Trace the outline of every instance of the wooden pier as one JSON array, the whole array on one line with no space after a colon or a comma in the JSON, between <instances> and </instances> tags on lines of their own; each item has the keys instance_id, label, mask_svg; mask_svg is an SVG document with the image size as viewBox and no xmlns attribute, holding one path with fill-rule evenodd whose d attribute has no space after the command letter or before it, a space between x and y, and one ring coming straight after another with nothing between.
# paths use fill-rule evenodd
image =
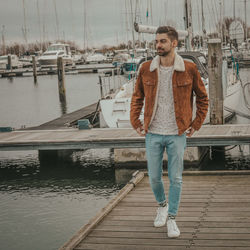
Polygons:
<instances>
[{"instance_id":1,"label":"wooden pier","mask_svg":"<svg viewBox=\"0 0 250 250\"><path fill-rule=\"evenodd\" d=\"M28 131L33 130L48 130L65 129L72 126L76 125L78 120L83 119L88 119L92 121L92 119L96 114L98 110L98 103L94 103L78 110L65 114L60 117L48 122L42 124L38 126L27 128Z\"/></svg>"},{"instance_id":2,"label":"wooden pier","mask_svg":"<svg viewBox=\"0 0 250 250\"><path fill-rule=\"evenodd\" d=\"M156 214L157 205L154 199L153 194L150 188L148 177L141 172L137 171L129 183L120 191L116 197L82 228L66 243L59 250L81 250L85 249L112 250L122 249L149 250L168 249L181 250L185 249L204 250L242 250L250 249L250 171L238 171L186 172L184 170L182 196L178 215L176 220L181 232L180 238L174 239L167 238L167 230L166 226L159 228L154 228L153 221ZM168 190L169 183L168 178L164 175L165 190Z\"/></svg>"},{"instance_id":3,"label":"wooden pier","mask_svg":"<svg viewBox=\"0 0 250 250\"><path fill-rule=\"evenodd\" d=\"M121 129L123 128L116 129L106 128L100 129L96 128L84 130L80 130L76 128L66 128L68 129L45 130L30 130L6 132L0 133L0 150L49 150L72 149L101 148L145 148L145 138L140 136L132 129L127 128ZM245 124L243 125L205 125L190 138L187 138L187 146L224 146L235 145L250 144L250 124Z\"/></svg>"},{"instance_id":4,"label":"wooden pier","mask_svg":"<svg viewBox=\"0 0 250 250\"><path fill-rule=\"evenodd\" d=\"M104 70L116 70L118 69L111 64L107 65L89 65L79 66L73 67L65 66L65 74L73 74L92 73L97 73ZM7 70L0 70L0 76L3 77L13 77L28 76L32 76L33 72L33 69L29 68L21 68L23 69ZM37 76L42 75L48 75L57 74L57 69L54 65L50 67L42 68L38 68L37 71Z\"/></svg>"}]
</instances>

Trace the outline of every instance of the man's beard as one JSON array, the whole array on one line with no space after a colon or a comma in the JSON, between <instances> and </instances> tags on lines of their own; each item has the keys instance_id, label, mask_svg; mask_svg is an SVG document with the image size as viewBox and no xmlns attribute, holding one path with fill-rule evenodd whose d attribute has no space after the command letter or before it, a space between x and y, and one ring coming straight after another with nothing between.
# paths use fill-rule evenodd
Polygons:
<instances>
[{"instance_id":1,"label":"man's beard","mask_svg":"<svg viewBox=\"0 0 250 250\"><path fill-rule=\"evenodd\" d=\"M168 51L162 50L158 51L160 50L157 50L157 54L160 56L166 57L170 52L170 50Z\"/></svg>"}]
</instances>

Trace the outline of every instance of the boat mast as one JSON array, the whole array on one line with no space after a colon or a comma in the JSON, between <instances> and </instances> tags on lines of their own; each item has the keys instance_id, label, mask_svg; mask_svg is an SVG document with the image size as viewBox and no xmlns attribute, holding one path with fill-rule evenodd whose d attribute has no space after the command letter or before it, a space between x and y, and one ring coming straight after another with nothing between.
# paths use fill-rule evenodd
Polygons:
<instances>
[{"instance_id":1,"label":"boat mast","mask_svg":"<svg viewBox=\"0 0 250 250\"><path fill-rule=\"evenodd\" d=\"M134 20L133 15L132 0L130 0L130 4L131 14L131 26L132 32L133 46L133 53L135 58L135 41L134 30L133 26L134 28L134 23L133 22Z\"/></svg>"},{"instance_id":2,"label":"boat mast","mask_svg":"<svg viewBox=\"0 0 250 250\"><path fill-rule=\"evenodd\" d=\"M45 39L46 35L46 31L45 22L45 17L44 13L46 13L46 0L44 0L43 7L43 12L42 27L42 40L43 44L42 47L43 51L45 46L46 49L46 45L45 43L46 37Z\"/></svg>"},{"instance_id":3,"label":"boat mast","mask_svg":"<svg viewBox=\"0 0 250 250\"><path fill-rule=\"evenodd\" d=\"M87 40L88 40L87 35L87 21L86 6L86 0L84 0L83 5L84 3L84 49L86 53L88 45Z\"/></svg>"},{"instance_id":4,"label":"boat mast","mask_svg":"<svg viewBox=\"0 0 250 250\"><path fill-rule=\"evenodd\" d=\"M247 37L248 39L247 35L248 37L247 30L247 13L246 15L247 11L247 7L246 0L244 0L244 4L245 16L245 40L247 43Z\"/></svg>"},{"instance_id":5,"label":"boat mast","mask_svg":"<svg viewBox=\"0 0 250 250\"><path fill-rule=\"evenodd\" d=\"M72 25L72 30L71 35L72 33L71 37L73 41L74 39L75 31L74 18L73 9L73 5L72 0L70 0L70 11L71 17L72 23L71 21Z\"/></svg>"},{"instance_id":6,"label":"boat mast","mask_svg":"<svg viewBox=\"0 0 250 250\"><path fill-rule=\"evenodd\" d=\"M220 23L219 28L219 36L221 39L222 40L223 39L222 26L222 0L219 0L220 10L220 20L219 25Z\"/></svg>"},{"instance_id":7,"label":"boat mast","mask_svg":"<svg viewBox=\"0 0 250 250\"><path fill-rule=\"evenodd\" d=\"M193 37L192 20L192 13L191 4L191 0L185 0L184 11L185 11L184 16L185 24L185 28L188 32L188 36L186 40L186 46L187 50L192 50L192 41Z\"/></svg>"},{"instance_id":8,"label":"boat mast","mask_svg":"<svg viewBox=\"0 0 250 250\"><path fill-rule=\"evenodd\" d=\"M39 6L39 2L38 1L40 0L37 0L37 6L38 20L39 29L40 43L40 51L42 48L42 41L41 28L41 24L40 13Z\"/></svg>"},{"instance_id":9,"label":"boat mast","mask_svg":"<svg viewBox=\"0 0 250 250\"><path fill-rule=\"evenodd\" d=\"M203 43L203 48L204 50L206 46L205 45L206 35L205 22L204 11L203 4L203 0L201 0L201 12L202 16L201 23L202 21L202 26L203 40L202 38L203 42L202 45Z\"/></svg>"},{"instance_id":10,"label":"boat mast","mask_svg":"<svg viewBox=\"0 0 250 250\"><path fill-rule=\"evenodd\" d=\"M59 26L58 17L57 13L56 0L53 0L55 13L56 21L56 32L57 40L61 39L60 38L59 31Z\"/></svg>"},{"instance_id":11,"label":"boat mast","mask_svg":"<svg viewBox=\"0 0 250 250\"><path fill-rule=\"evenodd\" d=\"M27 39L27 33L26 18L26 13L25 4L25 0L22 1L23 5L23 9L24 21L24 25L23 32L24 38L26 45L26 47L28 42Z\"/></svg>"},{"instance_id":12,"label":"boat mast","mask_svg":"<svg viewBox=\"0 0 250 250\"><path fill-rule=\"evenodd\" d=\"M129 33L128 35L129 31L128 33L129 29L128 20L128 13L127 0L124 1L125 7L125 19L126 33L127 44L128 46L129 37Z\"/></svg>"},{"instance_id":13,"label":"boat mast","mask_svg":"<svg viewBox=\"0 0 250 250\"><path fill-rule=\"evenodd\" d=\"M2 29L2 54L5 55L6 54L5 39L5 27L3 24Z\"/></svg>"}]
</instances>

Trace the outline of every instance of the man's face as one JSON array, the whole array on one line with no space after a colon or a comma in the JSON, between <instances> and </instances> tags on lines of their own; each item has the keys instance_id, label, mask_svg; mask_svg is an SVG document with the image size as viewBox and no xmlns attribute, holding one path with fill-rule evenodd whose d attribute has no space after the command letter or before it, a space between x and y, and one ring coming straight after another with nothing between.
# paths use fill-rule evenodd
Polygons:
<instances>
[{"instance_id":1,"label":"man's face","mask_svg":"<svg viewBox=\"0 0 250 250\"><path fill-rule=\"evenodd\" d=\"M165 57L166 56L173 50L174 50L177 44L177 41L175 40L171 41L167 34L165 33L161 33L163 34L156 34L155 44L157 52L158 55L161 56Z\"/></svg>"}]
</instances>

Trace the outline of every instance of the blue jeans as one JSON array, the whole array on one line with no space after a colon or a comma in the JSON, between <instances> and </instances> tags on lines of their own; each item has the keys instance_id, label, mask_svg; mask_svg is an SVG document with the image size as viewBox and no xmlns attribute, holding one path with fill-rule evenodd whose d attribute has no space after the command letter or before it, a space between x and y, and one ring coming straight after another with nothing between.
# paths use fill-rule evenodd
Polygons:
<instances>
[{"instance_id":1,"label":"blue jeans","mask_svg":"<svg viewBox=\"0 0 250 250\"><path fill-rule=\"evenodd\" d=\"M186 147L186 133L180 136L176 135L161 135L157 134L147 133L145 143L146 141L146 148L147 164L150 184L156 199L159 204L164 203L166 199L162 177L162 169L163 155L165 148L168 156L168 176L170 183L168 197L169 208L168 211L169 215L177 216L177 214L180 201L182 187L182 183L183 161L184 151Z\"/></svg>"}]
</instances>

